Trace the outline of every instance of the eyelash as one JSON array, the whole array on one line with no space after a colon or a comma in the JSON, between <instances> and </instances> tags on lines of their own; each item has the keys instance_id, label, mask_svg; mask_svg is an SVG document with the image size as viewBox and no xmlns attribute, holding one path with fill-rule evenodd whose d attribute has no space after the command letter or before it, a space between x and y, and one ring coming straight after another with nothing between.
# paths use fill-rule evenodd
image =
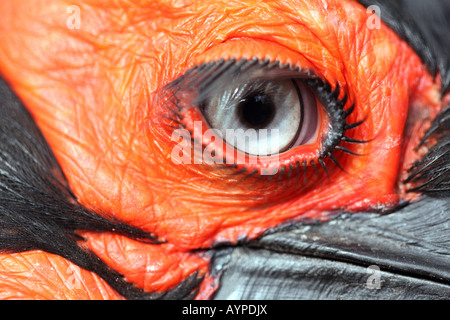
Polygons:
<instances>
[{"instance_id":1,"label":"eyelash","mask_svg":"<svg viewBox=\"0 0 450 320\"><path fill-rule=\"evenodd\" d=\"M282 64L278 61L260 60L255 58L250 60L242 59L237 61L234 59L205 63L190 69L183 75L167 85L163 90L169 95L164 106L171 115L165 118L172 123L167 123L167 127L174 129L187 129L183 122L184 117L181 113L185 107L180 105L179 93L184 89L197 87L199 92L213 85L215 81L226 73L236 71L242 72L257 67L266 72L270 70L286 70L290 72L297 72L306 78L299 79L313 91L317 98L324 108L329 120L329 129L327 135L322 141L322 147L316 160L312 160L308 163L304 160L279 167L276 175L260 175L259 180L264 177L270 182L278 175L278 182L283 181L285 176L287 185L292 177L295 169L297 173L297 180L303 173L303 184L308 184L308 168L312 167L316 175L320 177L319 167L321 167L329 179L329 172L326 162L328 158L342 171L346 172L334 155L335 150L355 157L360 155L341 145L342 142L353 144L362 144L370 142L352 138L346 135L347 131L354 129L364 123L365 119L352 123L348 123L347 119L355 110L355 104L344 110L348 100L347 92L340 100L341 88L336 84L334 91L328 82L318 77L310 70L306 70L287 64ZM241 181L254 177L259 172L256 168L250 172L245 165L224 164L228 167L234 169L233 178L241 176ZM202 150L207 146L203 145Z\"/></svg>"},{"instance_id":2,"label":"eyelash","mask_svg":"<svg viewBox=\"0 0 450 320\"><path fill-rule=\"evenodd\" d=\"M354 123L348 123L347 119L353 112L355 108L355 104L352 104L348 109L344 110L344 108L347 103L347 95L346 93L342 99L338 99L340 92L340 87L336 84L336 89L332 90L329 83L319 78L306 80L307 85L312 88L320 101L327 111L330 121L330 132L333 132L333 136L329 139L324 139L324 147L319 153L318 162L327 174L328 174L324 161L326 158L330 158L342 171L345 171L334 156L333 151L338 150L353 156L361 156L340 145L341 142L345 142L349 143L358 144L368 143L369 141L360 140L351 138L345 135L346 131L353 129L364 123L365 119Z\"/></svg>"}]
</instances>

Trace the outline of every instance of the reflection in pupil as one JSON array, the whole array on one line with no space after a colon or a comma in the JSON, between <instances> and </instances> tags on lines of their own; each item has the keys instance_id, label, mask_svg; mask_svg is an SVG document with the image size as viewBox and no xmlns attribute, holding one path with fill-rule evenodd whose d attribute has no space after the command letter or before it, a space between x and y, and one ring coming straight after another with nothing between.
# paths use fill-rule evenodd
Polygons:
<instances>
[{"instance_id":1,"label":"reflection in pupil","mask_svg":"<svg viewBox=\"0 0 450 320\"><path fill-rule=\"evenodd\" d=\"M275 113L275 107L273 103L272 99L265 94L260 92L256 92L248 95L241 101L238 107L238 111L240 115L242 121L251 127L256 128L263 127L267 125L273 120Z\"/></svg>"}]
</instances>

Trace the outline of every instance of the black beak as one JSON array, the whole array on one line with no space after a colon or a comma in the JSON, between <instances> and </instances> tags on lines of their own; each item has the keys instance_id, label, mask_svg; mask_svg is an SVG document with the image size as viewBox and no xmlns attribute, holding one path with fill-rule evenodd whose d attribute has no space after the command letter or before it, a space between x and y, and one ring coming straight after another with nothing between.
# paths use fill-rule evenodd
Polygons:
<instances>
[{"instance_id":1,"label":"black beak","mask_svg":"<svg viewBox=\"0 0 450 320\"><path fill-rule=\"evenodd\" d=\"M217 252L212 271L222 274L220 290L216 294L216 299L387 299L448 299L450 295L450 214L450 199L425 198L420 201L409 205L389 215L380 216L375 214L363 213L350 216L343 215L325 224L305 224L292 231L283 231L265 236L258 240L241 247L223 249Z\"/></svg>"}]
</instances>

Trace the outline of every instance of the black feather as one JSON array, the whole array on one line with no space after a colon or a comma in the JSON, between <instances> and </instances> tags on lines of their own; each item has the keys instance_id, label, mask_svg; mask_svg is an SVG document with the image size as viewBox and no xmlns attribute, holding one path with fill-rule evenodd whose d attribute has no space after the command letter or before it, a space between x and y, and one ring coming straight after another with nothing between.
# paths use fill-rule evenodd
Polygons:
<instances>
[{"instance_id":1,"label":"black feather","mask_svg":"<svg viewBox=\"0 0 450 320\"><path fill-rule=\"evenodd\" d=\"M450 196L450 105L440 112L425 135L424 139L422 140L421 144L431 143L428 153L421 159L414 164L409 171L409 176L405 182L411 182L420 183L415 187L413 187L410 191L418 192L439 197L446 197ZM436 140L437 142L433 144L431 141Z\"/></svg>"},{"instance_id":2,"label":"black feather","mask_svg":"<svg viewBox=\"0 0 450 320\"><path fill-rule=\"evenodd\" d=\"M80 205L70 190L63 174L50 148L30 115L4 81L0 79L0 152L0 252L7 253L34 250L41 250L61 256L85 269L96 273L110 284L114 289L127 298L151 299L169 297L182 298L196 288L200 280L196 277L187 279L188 289L183 285L165 294L147 293L126 281L122 275L110 268L91 251L78 245L77 241L84 240L76 231L81 230L100 232L113 232L148 243L156 244L160 243L157 237L120 221L104 213L98 213L87 209Z\"/></svg>"}]
</instances>

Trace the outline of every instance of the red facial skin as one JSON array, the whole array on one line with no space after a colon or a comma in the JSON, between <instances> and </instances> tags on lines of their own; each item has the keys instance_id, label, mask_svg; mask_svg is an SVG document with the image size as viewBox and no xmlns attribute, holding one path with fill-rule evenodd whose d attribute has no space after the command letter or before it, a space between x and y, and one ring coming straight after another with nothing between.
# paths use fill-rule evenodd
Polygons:
<instances>
[{"instance_id":1,"label":"red facial skin","mask_svg":"<svg viewBox=\"0 0 450 320\"><path fill-rule=\"evenodd\" d=\"M315 218L326 220L326 212L338 210L352 211L393 208L401 199L410 200L416 196L408 193L401 181L410 165L426 151L413 149L442 105L438 82L431 77L417 55L384 24L378 29L368 28L369 13L356 2L344 0L281 1L160 1L138 0L99 1L89 0L77 1L80 12L80 29L68 29L67 21L73 13L66 12L71 3L61 0L1 0L0 34L3 40L0 50L0 71L28 108L51 146L75 194L83 205L94 210L105 211L166 241L164 245L148 245L113 234L84 233L89 242L84 243L102 259L136 285L148 291L164 291L175 286L197 269L206 276L197 299L209 298L218 284L208 276L208 254L191 253L195 249L206 249L223 241L234 243L242 236L252 240L266 230L287 221ZM337 83L351 97L348 105L356 103L348 122L367 119L362 125L348 132L352 138L372 141L359 145L344 145L363 156L337 155L347 174L334 167L330 170L330 178L312 188L292 193L276 183L263 188L251 180L242 181L214 174L203 165L178 165L171 161L170 154L174 144L162 118L167 111L161 100L161 88L198 63L231 58L249 58L256 57L310 69L333 85ZM0 298L59 299L122 299L103 280L57 256L38 251L19 254L0 254ZM75 275L82 282L82 290L74 290L69 279ZM307 153L309 146L288 151L300 157ZM413 127L405 129L407 115L414 111ZM318 151L322 143L319 138L314 147ZM61 285L41 285L56 283L56 277Z\"/></svg>"}]
</instances>

